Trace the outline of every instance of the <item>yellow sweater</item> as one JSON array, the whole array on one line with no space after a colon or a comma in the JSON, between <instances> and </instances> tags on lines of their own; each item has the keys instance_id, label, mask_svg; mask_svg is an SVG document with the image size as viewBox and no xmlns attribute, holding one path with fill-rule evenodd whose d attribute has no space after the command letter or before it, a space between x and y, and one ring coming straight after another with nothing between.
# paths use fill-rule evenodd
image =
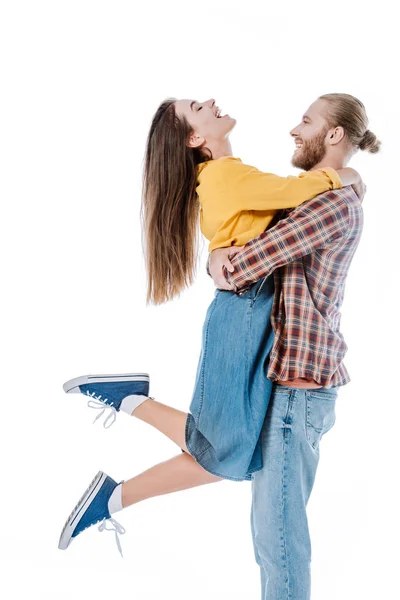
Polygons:
<instances>
[{"instance_id":1,"label":"yellow sweater","mask_svg":"<svg viewBox=\"0 0 400 600\"><path fill-rule=\"evenodd\" d=\"M251 166L243 164L240 158L224 157L200 164L198 168L198 180L196 189L201 207L200 224L203 235L210 241L209 252L216 248L234 245L243 245L263 232L268 226L278 210L295 207L323 192L342 187L341 179L334 169L328 168L302 173L298 176L281 177L273 174L261 172Z\"/></svg>"}]
</instances>

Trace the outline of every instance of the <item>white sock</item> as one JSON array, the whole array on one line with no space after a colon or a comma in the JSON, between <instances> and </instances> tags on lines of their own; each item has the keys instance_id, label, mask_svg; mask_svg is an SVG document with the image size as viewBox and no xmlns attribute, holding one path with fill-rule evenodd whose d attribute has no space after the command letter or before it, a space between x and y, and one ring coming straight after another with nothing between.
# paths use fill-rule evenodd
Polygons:
<instances>
[{"instance_id":1,"label":"white sock","mask_svg":"<svg viewBox=\"0 0 400 600\"><path fill-rule=\"evenodd\" d=\"M108 504L108 509L111 515L114 513L119 511L123 509L122 502L122 483L116 486L109 499Z\"/></svg>"},{"instance_id":2,"label":"white sock","mask_svg":"<svg viewBox=\"0 0 400 600\"><path fill-rule=\"evenodd\" d=\"M146 400L150 398L144 395L130 395L125 397L122 401L119 409L131 415L136 408Z\"/></svg>"}]
</instances>

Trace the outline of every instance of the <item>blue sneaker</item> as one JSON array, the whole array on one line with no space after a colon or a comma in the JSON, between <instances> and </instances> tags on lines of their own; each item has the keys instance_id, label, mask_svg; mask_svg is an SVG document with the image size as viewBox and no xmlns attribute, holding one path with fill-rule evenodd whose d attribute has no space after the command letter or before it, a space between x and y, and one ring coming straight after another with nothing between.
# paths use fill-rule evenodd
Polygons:
<instances>
[{"instance_id":1,"label":"blue sneaker","mask_svg":"<svg viewBox=\"0 0 400 600\"><path fill-rule=\"evenodd\" d=\"M150 378L148 374L142 373L136 373L132 374L106 375L88 375L75 378L68 381L62 386L66 393L81 393L89 397L88 406L95 409L100 409L101 413L97 416L94 422L102 416L107 409L112 409L104 423L105 428L110 427L115 421L116 417L116 413L120 411L120 407L123 399L132 395L149 397Z\"/></svg>"},{"instance_id":2,"label":"blue sneaker","mask_svg":"<svg viewBox=\"0 0 400 600\"><path fill-rule=\"evenodd\" d=\"M72 539L76 537L84 530L100 522L99 531L114 531L118 548L122 557L122 552L118 534L124 534L125 530L116 520L111 517L108 507L108 502L114 489L118 484L110 477L100 470L89 486L68 518L61 533L58 548L64 550L68 548ZM106 524L109 522L113 527L112 529L107 529Z\"/></svg>"}]
</instances>

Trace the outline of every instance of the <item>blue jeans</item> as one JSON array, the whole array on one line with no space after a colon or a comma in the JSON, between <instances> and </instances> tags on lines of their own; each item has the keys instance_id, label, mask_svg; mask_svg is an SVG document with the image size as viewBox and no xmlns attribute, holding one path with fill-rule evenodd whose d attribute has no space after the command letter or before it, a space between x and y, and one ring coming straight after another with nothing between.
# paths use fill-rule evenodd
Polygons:
<instances>
[{"instance_id":1,"label":"blue jeans","mask_svg":"<svg viewBox=\"0 0 400 600\"><path fill-rule=\"evenodd\" d=\"M310 600L310 575L311 547L306 510L306 506L313 486L319 459L319 447L321 438L335 423L335 404L338 388L303 389L274 385L272 394L261 434L264 469L253 474L252 491L251 526L255 556L261 575L261 600Z\"/></svg>"}]
</instances>

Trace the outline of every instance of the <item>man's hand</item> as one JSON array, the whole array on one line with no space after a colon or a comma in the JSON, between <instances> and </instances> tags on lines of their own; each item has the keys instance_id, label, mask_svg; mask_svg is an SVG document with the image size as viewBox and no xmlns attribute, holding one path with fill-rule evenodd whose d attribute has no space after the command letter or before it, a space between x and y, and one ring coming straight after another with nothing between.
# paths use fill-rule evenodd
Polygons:
<instances>
[{"instance_id":1,"label":"man's hand","mask_svg":"<svg viewBox=\"0 0 400 600\"><path fill-rule=\"evenodd\" d=\"M216 249L210 253L209 270L213 280L217 288L224 290L232 291L232 287L226 280L223 271L223 266L225 266L229 272L233 272L234 268L229 260L244 248L244 246L230 246L232 247Z\"/></svg>"}]
</instances>

